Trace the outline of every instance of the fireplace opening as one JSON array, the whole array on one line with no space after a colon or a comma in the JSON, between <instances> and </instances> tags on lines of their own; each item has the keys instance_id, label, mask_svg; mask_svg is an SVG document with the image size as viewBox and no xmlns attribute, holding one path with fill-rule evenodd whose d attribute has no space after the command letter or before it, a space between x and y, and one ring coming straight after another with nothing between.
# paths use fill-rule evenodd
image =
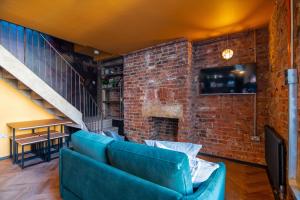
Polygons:
<instances>
[{"instance_id":1,"label":"fireplace opening","mask_svg":"<svg viewBox=\"0 0 300 200\"><path fill-rule=\"evenodd\" d=\"M177 140L178 128L178 119L170 118L156 117L152 117L151 120L152 124L151 122L152 129L151 127L152 134L152 138L150 139L158 140L175 141Z\"/></svg>"}]
</instances>

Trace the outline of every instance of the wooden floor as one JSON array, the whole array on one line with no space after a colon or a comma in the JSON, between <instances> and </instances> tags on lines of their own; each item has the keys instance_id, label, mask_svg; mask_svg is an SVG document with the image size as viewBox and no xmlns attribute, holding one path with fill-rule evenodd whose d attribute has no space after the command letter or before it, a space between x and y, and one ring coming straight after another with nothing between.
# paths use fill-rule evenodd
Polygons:
<instances>
[{"instance_id":1,"label":"wooden floor","mask_svg":"<svg viewBox=\"0 0 300 200\"><path fill-rule=\"evenodd\" d=\"M215 162L224 162L226 166L227 171L226 178L226 200L274 200L274 198L270 184L268 180L267 174L265 169L259 167L255 167L231 161L215 158L203 156L200 158L207 160Z\"/></svg>"},{"instance_id":2,"label":"wooden floor","mask_svg":"<svg viewBox=\"0 0 300 200\"><path fill-rule=\"evenodd\" d=\"M58 159L52 161L49 163L45 163L26 168L22 170L17 166L11 164L10 160L6 160L0 161L0 200L57 200L61 199L59 195L58 166ZM230 161L222 160L214 158L202 157L202 158L213 161L221 161L225 162L227 169L226 194L226 200L270 200L274 199L271 190L265 170L261 168L240 164Z\"/></svg>"},{"instance_id":3,"label":"wooden floor","mask_svg":"<svg viewBox=\"0 0 300 200\"><path fill-rule=\"evenodd\" d=\"M0 161L0 199L3 200L57 200L61 199L59 193L58 168L58 158L48 163L44 163L30 167L26 168L23 171L18 165L12 165L11 160L6 160Z\"/></svg>"}]
</instances>

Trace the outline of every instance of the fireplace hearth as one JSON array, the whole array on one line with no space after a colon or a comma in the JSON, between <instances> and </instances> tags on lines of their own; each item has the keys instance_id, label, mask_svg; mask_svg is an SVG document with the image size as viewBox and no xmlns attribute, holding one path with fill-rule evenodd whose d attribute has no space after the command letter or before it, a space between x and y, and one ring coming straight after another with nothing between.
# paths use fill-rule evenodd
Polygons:
<instances>
[{"instance_id":1,"label":"fireplace hearth","mask_svg":"<svg viewBox=\"0 0 300 200\"><path fill-rule=\"evenodd\" d=\"M173 141L177 141L178 127L178 119L171 118L157 117L151 117L151 126L152 138L150 139L157 140L162 140Z\"/></svg>"}]
</instances>

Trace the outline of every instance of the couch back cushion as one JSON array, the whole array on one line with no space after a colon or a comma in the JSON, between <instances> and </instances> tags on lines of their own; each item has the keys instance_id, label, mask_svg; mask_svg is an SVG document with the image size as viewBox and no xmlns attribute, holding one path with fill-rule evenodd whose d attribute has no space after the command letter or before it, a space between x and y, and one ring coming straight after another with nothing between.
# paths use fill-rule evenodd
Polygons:
<instances>
[{"instance_id":1,"label":"couch back cushion","mask_svg":"<svg viewBox=\"0 0 300 200\"><path fill-rule=\"evenodd\" d=\"M102 134L97 134L86 131L80 130L73 134L72 135L72 144L75 151L101 162L107 163L106 148L109 143L113 141L113 139L109 137L101 135Z\"/></svg>"},{"instance_id":2,"label":"couch back cushion","mask_svg":"<svg viewBox=\"0 0 300 200\"><path fill-rule=\"evenodd\" d=\"M185 195L193 193L193 189L191 176L189 166L188 159L185 154L173 151L151 147L145 145L133 143L125 142L118 142L116 141L109 144L107 148L107 154L109 162L113 166L119 169L152 182L173 190Z\"/></svg>"}]
</instances>

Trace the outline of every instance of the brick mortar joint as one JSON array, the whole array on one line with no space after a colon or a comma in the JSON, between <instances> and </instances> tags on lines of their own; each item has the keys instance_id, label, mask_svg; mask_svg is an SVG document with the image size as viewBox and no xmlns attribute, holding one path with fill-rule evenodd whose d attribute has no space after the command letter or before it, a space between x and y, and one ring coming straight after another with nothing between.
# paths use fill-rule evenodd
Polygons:
<instances>
[{"instance_id":1,"label":"brick mortar joint","mask_svg":"<svg viewBox=\"0 0 300 200\"><path fill-rule=\"evenodd\" d=\"M133 51L127 54L125 54L122 56L129 57L127 56L132 56L132 55L141 53L146 51L150 51L157 48L161 48L166 46L173 45L178 43L187 42L191 42L188 39L184 38L180 38L170 41L154 45L153 46L140 49Z\"/></svg>"}]
</instances>

